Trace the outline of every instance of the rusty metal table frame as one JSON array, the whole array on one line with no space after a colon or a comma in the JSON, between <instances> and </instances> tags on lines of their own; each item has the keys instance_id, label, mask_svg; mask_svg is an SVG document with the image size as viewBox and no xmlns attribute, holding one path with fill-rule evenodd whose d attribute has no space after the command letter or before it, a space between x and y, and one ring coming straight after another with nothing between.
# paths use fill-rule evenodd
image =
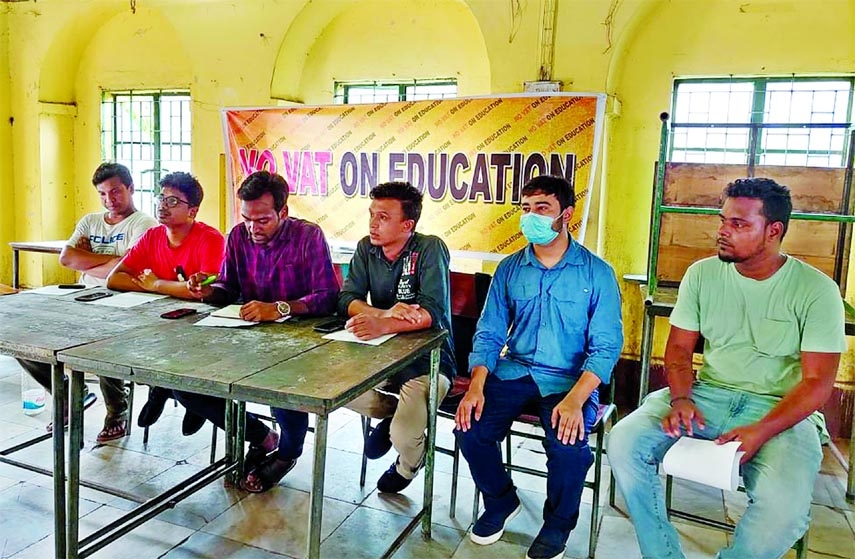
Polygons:
<instances>
[{"instance_id":1,"label":"rusty metal table frame","mask_svg":"<svg viewBox=\"0 0 855 559\"><path fill-rule=\"evenodd\" d=\"M19 268L19 252L23 251L30 252L52 254L60 254L63 248L67 243L66 239L54 241L8 242L12 250L12 287L18 290L20 281Z\"/></svg>"},{"instance_id":2,"label":"rusty metal table frame","mask_svg":"<svg viewBox=\"0 0 855 559\"><path fill-rule=\"evenodd\" d=\"M254 393L247 395L247 388L257 376L303 358L326 359L329 351L322 349L332 343L312 331L311 326L320 319L309 319L294 325L288 323L257 326L250 330L232 331L236 335L272 338L291 331L296 341L290 351L282 351L278 361L273 357L274 343L266 349L272 361L258 371L232 383L228 390L206 383L189 387L185 383L208 381L204 370L197 371L195 365L182 367L182 371L174 372L161 361L154 369L145 364L159 360L157 354L158 340L185 336L182 346L194 351L189 339L207 335L205 329L179 325L153 326L121 340L111 339L63 352L59 355L71 380L71 401L66 525L67 557L74 559L87 557L219 477L229 474L236 477L242 467L245 425L245 402L250 401L309 412L316 414L313 485L310 500L309 529L307 556L311 559L319 558L328 415L360 394L375 387L426 352L431 351L431 385L428 430L426 443L425 496L423 508L385 554L389 557L421 520L424 537L430 537L432 508L434 447L436 434L437 380L439 365L439 347L447 333L439 329L400 335L382 346L375 347L358 344L345 344L372 358L365 361L376 368L332 395L310 396L286 390L278 390L269 398L260 398ZM90 371L171 388L189 389L225 398L232 403L226 406L227 457L85 538L79 540L79 442L82 436L82 371ZM121 351L122 346L135 345L144 340L148 345L139 348L135 357ZM390 363L383 364L380 356L392 353L397 345L401 353ZM216 337L229 336L228 331L217 329ZM405 343L409 349L400 350Z\"/></svg>"},{"instance_id":3,"label":"rusty metal table frame","mask_svg":"<svg viewBox=\"0 0 855 559\"><path fill-rule=\"evenodd\" d=\"M67 400L67 388L64 378L63 366L58 356L59 351L116 335L121 335L124 330L106 335L87 330L85 323L97 307L105 315L115 314L114 319L121 317L127 309L106 310L104 306L96 307L72 301L82 290L57 297L22 293L0 297L0 317L4 318L0 329L0 352L17 358L27 359L52 365L52 421L54 425L62 425L64 421L63 412L64 404ZM63 429L54 429L52 435L42 435L0 451L0 462L52 477L54 493L54 512L55 556L63 559L66 555L66 502L65 435ZM48 439L52 439L53 451L53 466L52 470L10 458L13 453ZM51 321L39 321L39 312L58 311L77 323L73 336L68 332L44 333ZM171 310L184 303L174 299L152 302L145 311L132 312L131 316L137 317L133 323L156 322L155 317L165 310ZM140 500L135 495L97 483L82 481L83 486L130 500ZM19 321L30 320L46 338L42 339L27 330ZM14 327L17 333L5 332L3 326L10 328ZM82 409L82 385L80 399L75 403ZM86 311L78 317L75 310ZM147 315L151 320L141 318Z\"/></svg>"},{"instance_id":4,"label":"rusty metal table frame","mask_svg":"<svg viewBox=\"0 0 855 559\"><path fill-rule=\"evenodd\" d=\"M336 342L317 347L271 368L237 382L232 386L232 397L242 402L251 401L316 414L312 491L310 495L310 509L306 558L318 559L320 555L328 423L328 415L366 391L379 385L428 351L430 352L430 385L427 433L425 444L425 476L422 508L381 557L391 557L399 548L410 533L421 523L423 537L430 540L431 530L438 388L440 346L447 332L435 329L425 331L400 334L383 345L374 347L357 344L345 344L338 347L379 357L374 360L357 361L361 364L370 364L375 370L366 370L359 381L340 388L328 387L325 395L294 389L275 391L259 387L259 377L277 376L285 367L300 370L313 370L309 367L301 368L307 362L327 359L336 352ZM391 352L396 344L408 342L414 347L391 363L379 363L382 352ZM338 356L340 361L348 356L339 349ZM242 441L236 441L240 449Z\"/></svg>"},{"instance_id":5,"label":"rusty metal table frame","mask_svg":"<svg viewBox=\"0 0 855 559\"><path fill-rule=\"evenodd\" d=\"M640 406L643 398L647 393L649 386L649 373L653 343L653 336L656 317L669 317L676 303L677 290L673 288L658 287L653 297L648 297L647 285L640 285L641 295L644 302L644 311L642 327L642 340L640 350L641 371L640 376L640 385L638 405ZM851 503L855 503L855 406L853 406L853 431L850 435L850 444L846 494L846 500ZM845 326L845 332L847 336L855 336L855 318L847 307Z\"/></svg>"}]
</instances>

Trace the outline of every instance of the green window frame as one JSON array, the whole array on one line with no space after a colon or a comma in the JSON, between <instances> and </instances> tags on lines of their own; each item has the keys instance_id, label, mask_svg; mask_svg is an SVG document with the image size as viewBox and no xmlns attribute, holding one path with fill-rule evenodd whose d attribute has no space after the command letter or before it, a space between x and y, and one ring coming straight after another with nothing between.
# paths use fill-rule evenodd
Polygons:
<instances>
[{"instance_id":1,"label":"green window frame","mask_svg":"<svg viewBox=\"0 0 855 559\"><path fill-rule=\"evenodd\" d=\"M438 78L436 79L401 80L365 81L350 81L336 82L334 102L338 104L348 104L390 102L450 98L457 96L457 80L452 78Z\"/></svg>"}]
</instances>

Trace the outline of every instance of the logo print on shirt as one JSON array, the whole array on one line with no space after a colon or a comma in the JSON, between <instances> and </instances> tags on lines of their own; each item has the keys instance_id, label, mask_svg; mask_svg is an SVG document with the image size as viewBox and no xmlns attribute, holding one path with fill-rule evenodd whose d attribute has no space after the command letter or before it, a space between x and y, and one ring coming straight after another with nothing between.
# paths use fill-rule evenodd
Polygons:
<instances>
[{"instance_id":1,"label":"logo print on shirt","mask_svg":"<svg viewBox=\"0 0 855 559\"><path fill-rule=\"evenodd\" d=\"M396 297L397 301L404 302L415 300L417 288L416 281L416 272L419 253L415 251L404 257L401 276L398 283Z\"/></svg>"}]
</instances>

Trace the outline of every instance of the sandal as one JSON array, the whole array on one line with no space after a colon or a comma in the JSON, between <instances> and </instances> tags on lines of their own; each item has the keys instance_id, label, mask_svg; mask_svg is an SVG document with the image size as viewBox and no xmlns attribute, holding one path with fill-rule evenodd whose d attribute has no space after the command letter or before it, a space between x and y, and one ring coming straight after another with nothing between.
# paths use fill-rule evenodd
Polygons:
<instances>
[{"instance_id":1,"label":"sandal","mask_svg":"<svg viewBox=\"0 0 855 559\"><path fill-rule=\"evenodd\" d=\"M96 438L96 442L103 443L111 441L125 437L127 434L127 422L128 420L127 413L123 413L111 416L109 414L105 420L103 428Z\"/></svg>"},{"instance_id":2,"label":"sandal","mask_svg":"<svg viewBox=\"0 0 855 559\"><path fill-rule=\"evenodd\" d=\"M246 454L244 461L244 473L248 475L265 461L272 454L278 449L279 436L276 431L271 430L261 444L251 444Z\"/></svg>"},{"instance_id":3,"label":"sandal","mask_svg":"<svg viewBox=\"0 0 855 559\"><path fill-rule=\"evenodd\" d=\"M97 401L97 397L95 393L88 392L83 399L83 409L84 411L93 405ZM63 427L65 431L68 429L69 418L68 415L68 411L66 408L64 416L64 423ZM50 422L45 428L47 433L53 433L53 422Z\"/></svg>"},{"instance_id":4,"label":"sandal","mask_svg":"<svg viewBox=\"0 0 855 559\"><path fill-rule=\"evenodd\" d=\"M248 474L245 479L241 481L241 488L251 493L262 493L267 491L279 483L284 476L293 469L296 464L296 459L282 459L274 454Z\"/></svg>"}]
</instances>

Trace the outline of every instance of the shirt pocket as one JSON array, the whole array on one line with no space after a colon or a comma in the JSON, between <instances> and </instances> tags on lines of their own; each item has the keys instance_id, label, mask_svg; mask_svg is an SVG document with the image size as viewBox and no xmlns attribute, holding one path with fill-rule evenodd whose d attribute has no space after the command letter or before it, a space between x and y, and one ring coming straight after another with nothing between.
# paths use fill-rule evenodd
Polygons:
<instances>
[{"instance_id":1,"label":"shirt pocket","mask_svg":"<svg viewBox=\"0 0 855 559\"><path fill-rule=\"evenodd\" d=\"M591 287L565 282L555 284L550 288L549 293L554 303L559 316L564 324L584 324L587 328L588 312L592 292Z\"/></svg>"},{"instance_id":2,"label":"shirt pocket","mask_svg":"<svg viewBox=\"0 0 855 559\"><path fill-rule=\"evenodd\" d=\"M789 319L767 318L760 320L759 331L754 333L754 349L762 355L779 357L794 355L800 352L799 334L798 325L795 321Z\"/></svg>"}]
</instances>

